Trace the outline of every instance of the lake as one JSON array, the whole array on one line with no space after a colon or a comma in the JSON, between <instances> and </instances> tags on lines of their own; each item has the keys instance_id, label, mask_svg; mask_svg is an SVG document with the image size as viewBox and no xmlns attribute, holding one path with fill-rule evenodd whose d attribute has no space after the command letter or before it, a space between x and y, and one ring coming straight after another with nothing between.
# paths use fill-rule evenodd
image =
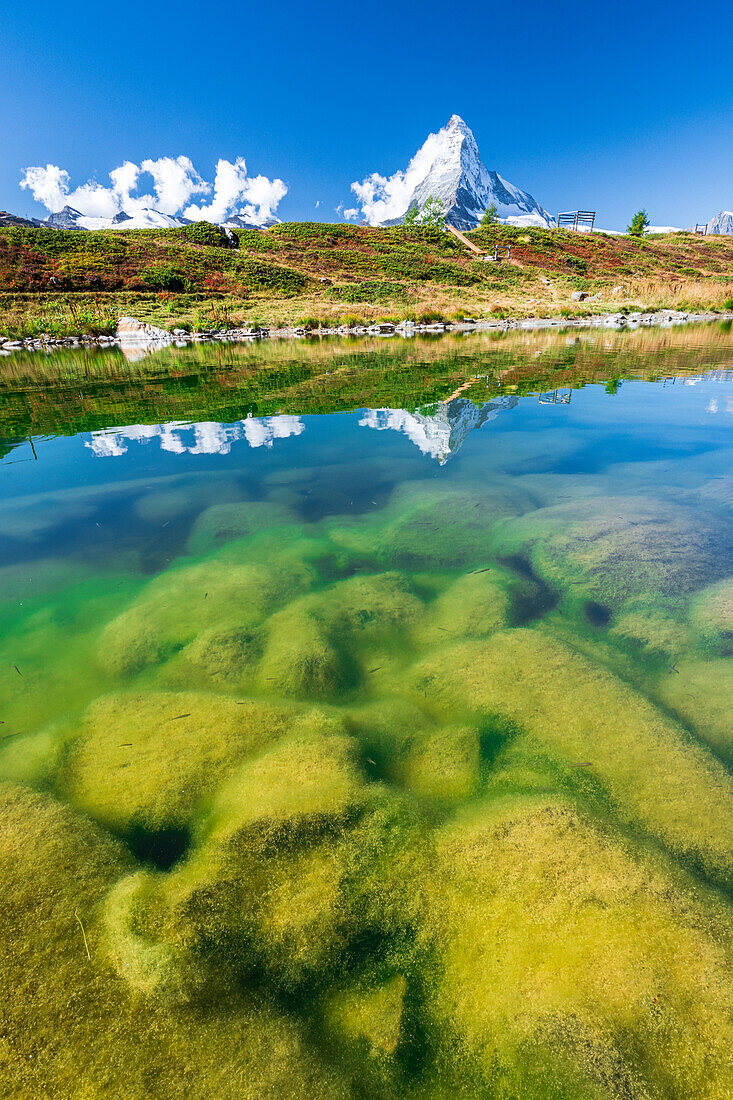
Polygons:
<instances>
[{"instance_id":1,"label":"lake","mask_svg":"<svg viewBox=\"0 0 733 1100\"><path fill-rule=\"evenodd\" d=\"M119 349L8 355L0 361L0 1044L5 1096L139 1098L651 1098L729 1098L733 1069L733 336L729 324L650 330L373 340L196 344L125 358Z\"/></svg>"}]
</instances>

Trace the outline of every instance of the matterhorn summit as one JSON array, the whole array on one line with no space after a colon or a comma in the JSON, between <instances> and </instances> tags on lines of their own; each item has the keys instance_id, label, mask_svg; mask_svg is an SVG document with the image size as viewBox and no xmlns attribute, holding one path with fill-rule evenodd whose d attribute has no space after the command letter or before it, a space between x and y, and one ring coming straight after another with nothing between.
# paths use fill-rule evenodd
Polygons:
<instances>
[{"instance_id":1,"label":"matterhorn summit","mask_svg":"<svg viewBox=\"0 0 733 1100\"><path fill-rule=\"evenodd\" d=\"M351 184L361 203L361 210L367 222L374 225L399 224L413 204L422 209L431 196L441 200L448 223L459 229L475 229L489 206L495 203L498 220L520 225L549 226L554 222L548 212L537 203L533 196L505 180L495 171L487 169L481 160L476 140L470 128L458 115L453 115L445 127L429 136L405 169L388 178L375 173L360 183Z\"/></svg>"}]
</instances>

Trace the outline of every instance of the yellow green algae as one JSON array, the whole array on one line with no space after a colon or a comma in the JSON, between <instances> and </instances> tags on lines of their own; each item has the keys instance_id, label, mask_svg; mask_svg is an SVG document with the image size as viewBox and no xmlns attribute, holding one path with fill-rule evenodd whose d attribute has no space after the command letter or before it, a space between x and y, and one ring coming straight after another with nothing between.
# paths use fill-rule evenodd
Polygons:
<instances>
[{"instance_id":1,"label":"yellow green algae","mask_svg":"<svg viewBox=\"0 0 733 1100\"><path fill-rule=\"evenodd\" d=\"M119 569L100 576L43 561L44 592L20 604L12 574L2 608L0 683L5 704L0 731L0 922L3 1089L11 1097L372 1097L630 1100L725 1100L733 1095L733 783L731 779L730 516L725 502L691 487L679 502L588 478L570 503L571 477L518 471L477 483L407 482L363 516L315 509L312 521L274 477L261 500L220 500L191 517L185 555L151 578ZM156 521L186 513L185 502L165 490L149 506Z\"/></svg>"}]
</instances>

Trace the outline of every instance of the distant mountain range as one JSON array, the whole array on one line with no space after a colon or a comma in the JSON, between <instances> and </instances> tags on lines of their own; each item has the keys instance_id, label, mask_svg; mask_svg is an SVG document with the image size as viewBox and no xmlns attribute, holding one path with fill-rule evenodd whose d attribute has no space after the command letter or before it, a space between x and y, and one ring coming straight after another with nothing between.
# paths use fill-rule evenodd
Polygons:
<instances>
[{"instance_id":1,"label":"distant mountain range","mask_svg":"<svg viewBox=\"0 0 733 1100\"><path fill-rule=\"evenodd\" d=\"M41 227L70 230L131 229L163 228L176 227L191 224L191 220L180 216L170 215L158 210L145 208L129 213L123 211L110 218L102 218L86 215L72 207L66 206L61 210L51 214L44 220L23 218L5 211L0 211L0 227L16 226L25 227ZM223 224L223 228L263 228L239 215L234 215ZM264 225L276 224L277 219L269 219Z\"/></svg>"},{"instance_id":2,"label":"distant mountain range","mask_svg":"<svg viewBox=\"0 0 733 1100\"><path fill-rule=\"evenodd\" d=\"M482 162L474 134L462 118L455 113L441 130L430 134L405 169L388 178L375 173L352 188L359 197L365 221L373 225L400 225L411 208L422 210L431 196L441 201L447 224L462 230L475 229L490 206L494 205L499 222L521 226L552 227L556 220L532 195L509 182ZM109 218L92 217L68 205L43 220L22 217L0 210L0 226L47 227L72 230L165 228L189 225L191 219L150 208L122 211ZM707 234L733 235L733 211L722 211L707 223ZM265 228L280 220L271 216L264 224L257 224L240 214L233 214L221 225L231 229ZM674 227L655 227L649 231L672 231ZM347 216L358 216L359 210L346 211Z\"/></svg>"}]
</instances>

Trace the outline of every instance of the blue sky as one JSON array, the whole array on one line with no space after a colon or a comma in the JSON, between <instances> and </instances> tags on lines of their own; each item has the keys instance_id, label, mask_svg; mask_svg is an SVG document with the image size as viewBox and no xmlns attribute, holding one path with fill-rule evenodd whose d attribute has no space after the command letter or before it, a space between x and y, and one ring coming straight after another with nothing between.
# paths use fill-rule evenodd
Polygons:
<instances>
[{"instance_id":1,"label":"blue sky","mask_svg":"<svg viewBox=\"0 0 733 1100\"><path fill-rule=\"evenodd\" d=\"M660 3L468 3L451 7L442 2L346 5L325 0L272 0L268 5L211 1L160 6L133 0L115 5L76 0L61 6L40 0L4 11L0 37L0 208L43 217L45 210L18 184L25 167L52 163L69 172L72 188L91 178L108 185L108 173L123 162L186 155L206 180L213 180L217 160L245 157L249 173L283 178L289 190L276 211L281 218L338 220L337 205L355 205L349 184L376 170L387 175L404 166L430 131L440 128L455 111L474 129L485 164L532 194L549 212L581 206L596 209L603 227L622 228L636 209L645 205L654 224L689 225L733 206L733 82L726 47L731 6L718 0L704 0L693 9L677 0Z\"/></svg>"}]
</instances>

